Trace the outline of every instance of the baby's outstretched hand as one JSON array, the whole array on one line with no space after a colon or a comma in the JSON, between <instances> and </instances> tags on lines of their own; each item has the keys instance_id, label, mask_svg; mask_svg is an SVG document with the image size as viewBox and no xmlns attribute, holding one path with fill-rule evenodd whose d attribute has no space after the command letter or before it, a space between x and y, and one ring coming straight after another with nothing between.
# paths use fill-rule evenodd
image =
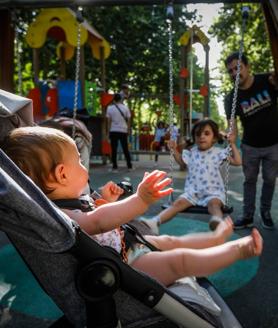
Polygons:
<instances>
[{"instance_id":1,"label":"baby's outstretched hand","mask_svg":"<svg viewBox=\"0 0 278 328\"><path fill-rule=\"evenodd\" d=\"M171 179L167 177L167 173L163 171L156 170L150 173L145 173L143 180L141 182L138 186L137 191L137 195L148 205L150 205L160 199L168 195L173 192L172 188L163 189L167 186L172 183L172 179Z\"/></svg>"},{"instance_id":2,"label":"baby's outstretched hand","mask_svg":"<svg viewBox=\"0 0 278 328\"><path fill-rule=\"evenodd\" d=\"M121 194L122 195L124 191L122 188L121 188L115 183L111 181L107 183L101 188L101 194L103 198L104 199L109 202L112 202L117 201Z\"/></svg>"}]
</instances>

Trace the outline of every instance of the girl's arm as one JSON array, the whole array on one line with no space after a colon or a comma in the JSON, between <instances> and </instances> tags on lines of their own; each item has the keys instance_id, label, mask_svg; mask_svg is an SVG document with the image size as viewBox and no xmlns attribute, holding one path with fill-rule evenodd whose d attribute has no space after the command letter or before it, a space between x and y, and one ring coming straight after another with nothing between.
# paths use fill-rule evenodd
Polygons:
<instances>
[{"instance_id":1,"label":"girl's arm","mask_svg":"<svg viewBox=\"0 0 278 328\"><path fill-rule=\"evenodd\" d=\"M231 155L229 160L230 160L231 165L238 166L242 165L242 162L240 153L236 145L234 144L236 143L231 143L232 155Z\"/></svg>"},{"instance_id":2,"label":"girl's arm","mask_svg":"<svg viewBox=\"0 0 278 328\"><path fill-rule=\"evenodd\" d=\"M175 141L173 140L169 140L168 145L170 149L173 149L173 153L175 160L180 166L183 169L187 168L186 167L186 165L183 160L182 157L181 153L179 153L177 149L177 145Z\"/></svg>"},{"instance_id":3,"label":"girl's arm","mask_svg":"<svg viewBox=\"0 0 278 328\"><path fill-rule=\"evenodd\" d=\"M85 230L89 234L97 234L109 231L120 226L122 224L126 223L145 212L151 204L168 195L173 191L172 188L163 189L171 183L171 179L166 177L166 172L156 170L149 174L145 174L145 176L139 185L135 194L121 201L103 205L90 212L80 212L68 210L62 210L74 220L77 221L81 228Z\"/></svg>"},{"instance_id":4,"label":"girl's arm","mask_svg":"<svg viewBox=\"0 0 278 328\"><path fill-rule=\"evenodd\" d=\"M231 147L232 153L229 159L231 164L232 165L237 166L242 165L242 162L240 153L235 143L236 141L237 133L237 129L235 125L234 130L234 131L227 136L229 137L227 137Z\"/></svg>"}]
</instances>

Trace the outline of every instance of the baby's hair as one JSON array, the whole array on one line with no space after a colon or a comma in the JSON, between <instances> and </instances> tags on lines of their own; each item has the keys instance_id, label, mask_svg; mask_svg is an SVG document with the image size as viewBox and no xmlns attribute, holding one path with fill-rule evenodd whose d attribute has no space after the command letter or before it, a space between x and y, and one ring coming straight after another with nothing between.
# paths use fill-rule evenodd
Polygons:
<instances>
[{"instance_id":1,"label":"baby's hair","mask_svg":"<svg viewBox=\"0 0 278 328\"><path fill-rule=\"evenodd\" d=\"M217 123L210 119L206 118L206 119L199 120L199 121L195 123L192 129L191 136L192 134L193 141L195 144L195 137L196 135L199 136L206 126L210 126L213 132L214 137L218 142L220 139L219 128Z\"/></svg>"},{"instance_id":2,"label":"baby's hair","mask_svg":"<svg viewBox=\"0 0 278 328\"><path fill-rule=\"evenodd\" d=\"M10 132L1 145L1 147L5 153L9 156L20 169L33 180L36 185L40 187L45 194L47 194L54 191L48 188L46 183L50 174L54 172L57 165L63 162L64 150L66 145L74 144L74 141L66 134L62 131L57 129L44 127L34 126L36 127L24 127L15 129Z\"/></svg>"}]
</instances>

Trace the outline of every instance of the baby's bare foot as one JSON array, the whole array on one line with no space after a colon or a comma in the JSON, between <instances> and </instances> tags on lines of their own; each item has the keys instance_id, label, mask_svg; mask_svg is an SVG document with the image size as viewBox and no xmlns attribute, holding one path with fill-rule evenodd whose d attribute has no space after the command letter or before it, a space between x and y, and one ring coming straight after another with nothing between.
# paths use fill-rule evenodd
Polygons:
<instances>
[{"instance_id":1,"label":"baby's bare foot","mask_svg":"<svg viewBox=\"0 0 278 328\"><path fill-rule=\"evenodd\" d=\"M251 235L240 239L239 242L239 246L240 258L242 259L246 259L254 256L258 256L262 253L263 245L263 240L260 234L257 229L253 229Z\"/></svg>"},{"instance_id":2,"label":"baby's bare foot","mask_svg":"<svg viewBox=\"0 0 278 328\"><path fill-rule=\"evenodd\" d=\"M227 217L219 223L215 231L214 232L218 240L219 244L222 244L232 235L233 231L233 222L231 218L229 217Z\"/></svg>"}]
</instances>

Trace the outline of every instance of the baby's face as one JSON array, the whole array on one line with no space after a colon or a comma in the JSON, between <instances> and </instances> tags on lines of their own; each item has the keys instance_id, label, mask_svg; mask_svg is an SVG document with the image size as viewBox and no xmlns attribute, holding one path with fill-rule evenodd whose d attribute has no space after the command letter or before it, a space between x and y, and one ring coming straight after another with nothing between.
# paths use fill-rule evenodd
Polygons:
<instances>
[{"instance_id":1,"label":"baby's face","mask_svg":"<svg viewBox=\"0 0 278 328\"><path fill-rule=\"evenodd\" d=\"M68 187L72 194L72 198L78 198L82 193L87 185L89 177L88 172L81 162L80 155L74 142L66 146L64 150L64 164L68 173L68 177L69 181Z\"/></svg>"}]
</instances>

